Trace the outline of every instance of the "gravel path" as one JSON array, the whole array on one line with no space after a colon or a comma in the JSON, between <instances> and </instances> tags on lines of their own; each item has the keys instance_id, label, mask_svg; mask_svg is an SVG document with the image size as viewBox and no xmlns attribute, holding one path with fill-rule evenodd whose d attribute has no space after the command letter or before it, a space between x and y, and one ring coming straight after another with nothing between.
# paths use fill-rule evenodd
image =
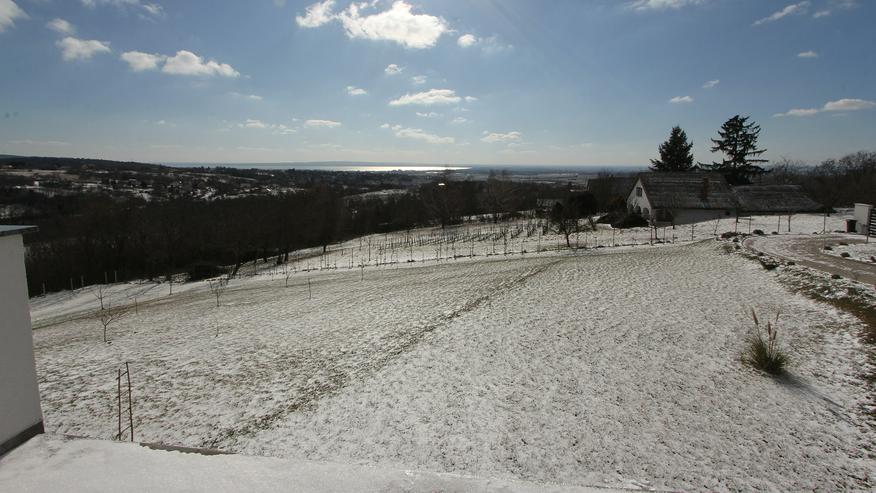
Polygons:
<instances>
[{"instance_id":1,"label":"gravel path","mask_svg":"<svg viewBox=\"0 0 876 493\"><path fill-rule=\"evenodd\" d=\"M827 254L823 252L823 246L840 241L852 244L862 243L866 241L859 237L847 235L781 235L779 236L757 236L749 238L744 242L745 246L759 252L784 258L809 267L833 274L837 274L849 279L876 286L876 264L872 265Z\"/></svg>"}]
</instances>

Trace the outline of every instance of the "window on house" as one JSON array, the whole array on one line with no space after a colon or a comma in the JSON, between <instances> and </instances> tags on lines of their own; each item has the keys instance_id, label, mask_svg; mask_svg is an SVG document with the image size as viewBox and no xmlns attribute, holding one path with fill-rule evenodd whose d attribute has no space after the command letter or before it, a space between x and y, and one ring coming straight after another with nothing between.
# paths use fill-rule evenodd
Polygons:
<instances>
[{"instance_id":1,"label":"window on house","mask_svg":"<svg viewBox=\"0 0 876 493\"><path fill-rule=\"evenodd\" d=\"M642 187L636 187L636 196L638 197L642 197L643 193Z\"/></svg>"}]
</instances>

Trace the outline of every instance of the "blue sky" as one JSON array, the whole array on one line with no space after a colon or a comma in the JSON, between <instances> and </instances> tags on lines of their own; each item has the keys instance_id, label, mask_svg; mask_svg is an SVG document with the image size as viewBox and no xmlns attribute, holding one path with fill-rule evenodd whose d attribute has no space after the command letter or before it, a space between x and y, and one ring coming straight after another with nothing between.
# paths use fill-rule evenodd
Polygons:
<instances>
[{"instance_id":1,"label":"blue sky","mask_svg":"<svg viewBox=\"0 0 876 493\"><path fill-rule=\"evenodd\" d=\"M223 2L195 0L0 0L0 153L89 157L156 162L370 161L451 164L569 164L592 165L646 164L674 125L681 125L693 141L696 159L710 162L709 141L723 121L736 114L749 115L762 126L761 143L770 159L790 158L814 162L859 150L874 150L876 131L876 2L861 0L563 0L541 1L491 0L373 1L369 2L266 0Z\"/></svg>"}]
</instances>

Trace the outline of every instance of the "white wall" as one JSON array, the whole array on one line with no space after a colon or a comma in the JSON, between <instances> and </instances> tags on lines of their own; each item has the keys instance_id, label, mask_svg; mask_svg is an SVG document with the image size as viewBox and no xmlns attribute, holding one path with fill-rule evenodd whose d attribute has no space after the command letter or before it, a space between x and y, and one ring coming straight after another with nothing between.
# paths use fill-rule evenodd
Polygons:
<instances>
[{"instance_id":1,"label":"white wall","mask_svg":"<svg viewBox=\"0 0 876 493\"><path fill-rule=\"evenodd\" d=\"M33 344L24 261L24 250L22 237L19 233L0 237L0 445L33 426L42 422L42 418L33 349Z\"/></svg>"},{"instance_id":2,"label":"white wall","mask_svg":"<svg viewBox=\"0 0 876 493\"><path fill-rule=\"evenodd\" d=\"M640 179L638 179L627 200L627 207L629 212L640 212L646 219L650 218L653 213L652 208L648 199L647 194ZM642 195L638 197L637 191L640 187L642 190ZM647 210L647 214L642 213Z\"/></svg>"},{"instance_id":3,"label":"white wall","mask_svg":"<svg viewBox=\"0 0 876 493\"><path fill-rule=\"evenodd\" d=\"M866 234L866 230L869 220L869 218L873 205L867 204L856 203L855 205L854 218L857 222L856 228L858 233L862 234Z\"/></svg>"}]
</instances>

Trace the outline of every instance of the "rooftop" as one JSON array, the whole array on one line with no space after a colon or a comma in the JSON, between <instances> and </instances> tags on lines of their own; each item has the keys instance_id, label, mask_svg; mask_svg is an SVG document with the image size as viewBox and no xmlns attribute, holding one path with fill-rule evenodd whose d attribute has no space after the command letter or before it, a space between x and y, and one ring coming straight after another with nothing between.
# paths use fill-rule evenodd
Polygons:
<instances>
[{"instance_id":1,"label":"rooftop","mask_svg":"<svg viewBox=\"0 0 876 493\"><path fill-rule=\"evenodd\" d=\"M808 197L800 186L794 185L749 185L747 186L738 186L733 189L738 201L741 210L749 212L775 213L808 212L819 210L820 205Z\"/></svg>"},{"instance_id":2,"label":"rooftop","mask_svg":"<svg viewBox=\"0 0 876 493\"><path fill-rule=\"evenodd\" d=\"M0 237L12 235L23 234L34 232L39 229L35 226L13 225L0 225Z\"/></svg>"},{"instance_id":3,"label":"rooftop","mask_svg":"<svg viewBox=\"0 0 876 493\"><path fill-rule=\"evenodd\" d=\"M659 173L644 173L638 176L644 185L645 191L651 206L656 209L734 209L736 205L733 193L723 176L717 173L689 172L661 172Z\"/></svg>"}]
</instances>

